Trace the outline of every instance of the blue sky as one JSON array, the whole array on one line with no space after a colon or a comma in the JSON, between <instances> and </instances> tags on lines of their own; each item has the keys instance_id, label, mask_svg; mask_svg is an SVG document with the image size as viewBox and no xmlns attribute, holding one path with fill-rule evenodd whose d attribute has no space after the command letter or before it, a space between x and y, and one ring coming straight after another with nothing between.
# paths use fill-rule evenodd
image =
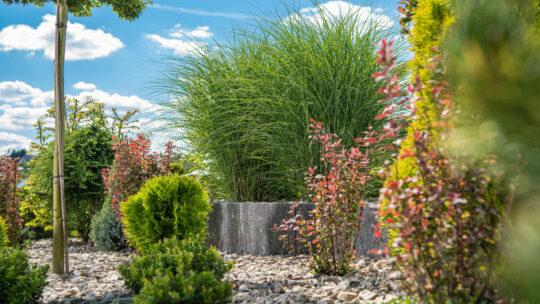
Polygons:
<instances>
[{"instance_id":1,"label":"blue sky","mask_svg":"<svg viewBox=\"0 0 540 304\"><path fill-rule=\"evenodd\" d=\"M107 110L114 106L123 111L135 107L140 109L145 115L140 116L140 125L143 132L153 131L156 125L151 116L165 97L158 94L151 87L160 77L159 63L171 56L190 56L198 44L212 45L217 41L225 41L231 37L233 25L248 27L258 16L273 17L277 11L283 13L283 3L302 9L307 14L314 5L312 1L281 1L263 0L255 1L233 0L226 1L164 0L154 0L154 5L145 10L139 19L132 22L122 21L107 6L95 9L92 17L80 18L69 16L65 71L65 95L81 98L91 96L105 103ZM35 135L32 125L42 115L53 100L54 17L56 12L55 6L51 4L38 8L33 6L9 5L0 2L0 154L9 149L28 148ZM331 13L340 10L360 9L366 6L372 7L369 13L385 16L394 21L397 15L398 0L382 0L378 1L320 1ZM167 139L166 135L154 132L153 141L160 144Z\"/></svg>"}]
</instances>

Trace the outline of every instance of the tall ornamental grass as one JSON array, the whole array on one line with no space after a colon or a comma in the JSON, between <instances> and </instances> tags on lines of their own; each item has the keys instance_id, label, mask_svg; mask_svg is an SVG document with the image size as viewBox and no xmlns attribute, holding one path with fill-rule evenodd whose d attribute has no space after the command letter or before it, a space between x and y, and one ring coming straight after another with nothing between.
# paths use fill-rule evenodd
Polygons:
<instances>
[{"instance_id":1,"label":"tall ornamental grass","mask_svg":"<svg viewBox=\"0 0 540 304\"><path fill-rule=\"evenodd\" d=\"M260 18L253 29L235 29L233 39L228 43L205 49L198 56L176 59L166 77L165 88L174 98L167 104L165 117L178 134L179 139L187 140L193 150L204 158L211 180L209 186L216 196L235 201L269 201L305 198L304 174L308 167L321 165L320 152L310 144L308 133L310 118L323 122L330 132L339 135L345 147L351 147L353 138L361 137L371 124L377 130L385 121L372 119L386 106L377 102L381 95L377 93L381 85L376 83L371 76L377 69L374 43L396 32L379 18L365 19L365 15L353 11L337 16L331 15L320 6L315 14L306 17L288 9L286 16L270 19Z\"/></svg>"}]
</instances>

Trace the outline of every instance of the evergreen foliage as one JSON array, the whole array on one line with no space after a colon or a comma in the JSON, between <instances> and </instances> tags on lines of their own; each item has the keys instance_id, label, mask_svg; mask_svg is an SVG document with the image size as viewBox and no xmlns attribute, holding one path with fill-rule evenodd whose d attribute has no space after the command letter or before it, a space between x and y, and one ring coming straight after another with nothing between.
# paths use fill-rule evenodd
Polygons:
<instances>
[{"instance_id":1,"label":"evergreen foliage","mask_svg":"<svg viewBox=\"0 0 540 304\"><path fill-rule=\"evenodd\" d=\"M500 261L501 236L505 231L507 218L512 206L512 192L507 173L498 169L496 159L489 154L447 149L463 137L462 128L476 125L482 118L463 103L463 97L467 95L466 87L479 85L473 81L453 87L449 85L447 69L449 64L447 39L454 40L457 28L468 27L467 31L474 31L485 26L476 39L468 39L455 45L455 50L466 53L478 51L476 44L485 39L504 37L504 31L496 31L490 22L473 20L490 12L502 12L485 1L419 1L412 17L414 24L411 31L411 39L415 44L417 53L410 66L415 79L406 90L394 81L395 89L386 91L387 96L401 99L410 104L408 137L403 142L395 141L400 148L396 163L384 172L388 178L381 192L380 227L389 228L389 246L381 251L387 258L391 257L395 267L405 278L402 282L412 299L424 303L465 303L502 302L504 297L494 283L504 266ZM391 79L394 57L383 40L379 60L385 63L382 71L373 76L382 79ZM470 58L466 62L475 64L459 72L468 72L478 65L477 59ZM457 14L455 4L463 4L466 9ZM391 121L390 126L403 126L402 120ZM475 5L483 7L484 11L474 9ZM472 20L460 20L467 14ZM376 234L381 237L381 231L377 228ZM387 134L397 133L391 128ZM475 152L484 152L490 149L483 149Z\"/></svg>"},{"instance_id":2,"label":"evergreen foliage","mask_svg":"<svg viewBox=\"0 0 540 304\"><path fill-rule=\"evenodd\" d=\"M120 266L119 271L124 278L126 286L138 294L134 299L134 303L226 303L230 301L232 290L230 283L221 282L224 274L232 268L232 264L223 262L215 248L208 248L204 243L204 238L198 236L180 241L176 238L164 239L148 249L142 256L136 258L129 264Z\"/></svg>"},{"instance_id":3,"label":"evergreen foliage","mask_svg":"<svg viewBox=\"0 0 540 304\"><path fill-rule=\"evenodd\" d=\"M92 218L90 237L94 241L95 246L103 250L119 251L127 246L127 242L124 235L122 223L118 215L115 214L109 203L106 201L103 205L101 210Z\"/></svg>"},{"instance_id":4,"label":"evergreen foliage","mask_svg":"<svg viewBox=\"0 0 540 304\"><path fill-rule=\"evenodd\" d=\"M68 229L77 230L84 239L88 239L90 230L91 217L99 211L105 197L102 177L101 173L103 169L111 165L114 155L111 146L110 134L108 130L97 125L92 125L74 130L71 135L66 136L65 146L65 188L67 215L69 220ZM24 200L22 208L25 214L33 213L33 218L29 225L50 227L52 220L52 185L51 180L52 176L53 154L54 147L52 143L48 143L30 163L31 171L30 177L25 188L27 195Z\"/></svg>"},{"instance_id":5,"label":"evergreen foliage","mask_svg":"<svg viewBox=\"0 0 540 304\"><path fill-rule=\"evenodd\" d=\"M13 159L20 158L24 157L27 153L26 149L20 149L18 150L13 150L9 153L9 157Z\"/></svg>"},{"instance_id":6,"label":"evergreen foliage","mask_svg":"<svg viewBox=\"0 0 540 304\"><path fill-rule=\"evenodd\" d=\"M186 275L177 274L175 275L168 273L156 275L152 280L145 284L140 293L134 299L134 303L145 304L159 303L182 304L192 303L193 304L215 304L230 303L232 296L232 287L230 283L226 282L222 282L216 278L212 272L205 271L199 273L191 272Z\"/></svg>"},{"instance_id":7,"label":"evergreen foliage","mask_svg":"<svg viewBox=\"0 0 540 304\"><path fill-rule=\"evenodd\" d=\"M93 125L75 131L68 138L65 148L65 160L64 164L65 172L65 180L66 206L67 210L72 210L72 216L70 222L84 239L88 239L90 231L90 227L92 216L98 212L103 204L105 190L101 173L103 169L111 165L115 154L111 148L111 135L106 129Z\"/></svg>"},{"instance_id":8,"label":"evergreen foliage","mask_svg":"<svg viewBox=\"0 0 540 304\"><path fill-rule=\"evenodd\" d=\"M423 87L418 93L422 98L418 100L417 107L416 118L411 121L407 130L407 134L403 141L399 155L404 155L406 150L412 151L414 144L414 135L415 131L420 131L429 130L433 139L437 138L436 132L430 126L439 116L434 107L434 103L431 93L431 86L429 82L433 74L429 60L440 53L439 47L454 19L453 13L449 0L424 0L418 2L417 7L413 15L413 25L409 39L409 43L411 44L414 57L409 63L409 70L412 78L411 82L415 81L415 77L419 76ZM414 158L402 158L398 156L394 170L394 174L390 177L389 181L403 178L407 176L413 176L417 169Z\"/></svg>"},{"instance_id":9,"label":"evergreen foliage","mask_svg":"<svg viewBox=\"0 0 540 304\"><path fill-rule=\"evenodd\" d=\"M92 216L98 212L103 204L105 188L101 171L112 164L114 156L111 139L112 135L121 132L129 132L135 128L133 117L137 112L136 110L129 111L123 116L118 115L113 108L113 116L106 115L103 103L98 102L91 98L81 101L76 99L68 98L65 105L66 109L65 131L66 132L64 158L65 178L65 189L69 230L76 230L80 236L87 239L89 235ZM54 118L55 108L50 108L45 116L41 117L35 125L37 135L36 140L32 144L32 150L35 155L30 162L30 175L23 190L24 195L21 205L21 212L25 219L25 236L41 235L52 228L52 204L53 188L52 181L54 143L51 141L53 129L48 127L44 123L45 119Z\"/></svg>"},{"instance_id":10,"label":"evergreen foliage","mask_svg":"<svg viewBox=\"0 0 540 304\"><path fill-rule=\"evenodd\" d=\"M139 192L120 204L125 231L128 241L142 252L147 251L164 238L175 237L182 239L200 234L205 235L207 215L211 208L207 194L201 185L192 178L174 174L166 176L161 176L150 179L140 188Z\"/></svg>"},{"instance_id":11,"label":"evergreen foliage","mask_svg":"<svg viewBox=\"0 0 540 304\"><path fill-rule=\"evenodd\" d=\"M54 72L55 86L55 108L56 112L55 119L55 149L53 167L53 175L55 179L53 190L53 273L62 274L69 269L67 261L67 237L66 216L65 212L66 208L64 196L64 186L63 181L64 169L63 165L65 121L64 80L64 67L67 35L68 13L72 13L76 16L91 16L92 12L92 8L96 8L103 5L110 6L115 13L121 18L131 21L137 18L151 1L138 0L56 0L56 6L57 8L55 30L55 42L54 46L55 50ZM54 0L1 0L7 4L33 4L39 7Z\"/></svg>"},{"instance_id":12,"label":"evergreen foliage","mask_svg":"<svg viewBox=\"0 0 540 304\"><path fill-rule=\"evenodd\" d=\"M27 254L23 251L19 249L7 247L0 247L0 298L3 303L18 304L37 303L45 286L47 285L46 279L49 265L39 267L29 266Z\"/></svg>"},{"instance_id":13,"label":"evergreen foliage","mask_svg":"<svg viewBox=\"0 0 540 304\"><path fill-rule=\"evenodd\" d=\"M174 237L164 239L160 241L140 256L134 259L130 264L122 265L118 269L124 278L126 286L137 293L141 290L146 280L149 280L162 270L171 269L174 274L181 272L198 272L208 271L213 273L218 280L221 280L226 272L232 268L232 263L226 263L221 259L217 250L213 247L209 248L204 243L204 239L200 236L196 236L180 240Z\"/></svg>"}]
</instances>

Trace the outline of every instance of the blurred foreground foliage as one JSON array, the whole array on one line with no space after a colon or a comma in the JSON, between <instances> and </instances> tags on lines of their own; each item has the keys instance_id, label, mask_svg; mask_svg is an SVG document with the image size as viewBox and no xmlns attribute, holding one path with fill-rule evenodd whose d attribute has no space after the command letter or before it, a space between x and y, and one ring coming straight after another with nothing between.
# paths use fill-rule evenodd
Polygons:
<instances>
[{"instance_id":1,"label":"blurred foreground foliage","mask_svg":"<svg viewBox=\"0 0 540 304\"><path fill-rule=\"evenodd\" d=\"M461 126L461 132L450 146L463 153L475 153L492 154L498 157L501 168L515 177L514 204L512 212L512 223L509 227L503 247L504 271L501 281L503 288L512 291L514 296L535 303L540 303L540 290L537 285L540 280L540 221L540 148L540 5L538 0L471 0L459 1L456 10L458 18L452 36L446 42L449 59L449 74L463 106L463 111L475 119Z\"/></svg>"}]
</instances>

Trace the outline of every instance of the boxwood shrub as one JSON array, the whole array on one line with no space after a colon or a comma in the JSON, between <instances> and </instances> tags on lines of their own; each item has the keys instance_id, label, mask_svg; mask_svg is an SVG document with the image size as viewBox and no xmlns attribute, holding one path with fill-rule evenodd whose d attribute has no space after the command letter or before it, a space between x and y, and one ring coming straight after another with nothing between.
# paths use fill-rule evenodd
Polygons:
<instances>
[{"instance_id":1,"label":"boxwood shrub","mask_svg":"<svg viewBox=\"0 0 540 304\"><path fill-rule=\"evenodd\" d=\"M225 263L220 257L218 252L215 248L206 246L202 237L198 236L181 240L175 238L165 239L149 249L146 253L141 256L137 257L129 264L122 265L118 269L125 281L125 285L130 289L137 293L142 290L145 280L150 280L158 274L164 271L174 274L179 273L211 271L218 280L222 279L225 273L233 267L231 263Z\"/></svg>"},{"instance_id":2,"label":"boxwood shrub","mask_svg":"<svg viewBox=\"0 0 540 304\"><path fill-rule=\"evenodd\" d=\"M155 246L149 248L143 255L136 258L130 264L122 265L118 269L125 281L125 285L136 293L135 303L225 303L229 301L232 293L231 284L221 281L225 273L232 268L232 263L225 263L220 257L216 249L205 246L202 236L197 237L180 240L174 238L162 240Z\"/></svg>"},{"instance_id":3,"label":"boxwood shrub","mask_svg":"<svg viewBox=\"0 0 540 304\"><path fill-rule=\"evenodd\" d=\"M24 303L37 303L45 286L47 285L46 278L49 265L40 267L30 266L28 262L28 258L26 253L20 249L7 247L0 247L0 302L13 304Z\"/></svg>"},{"instance_id":4,"label":"boxwood shrub","mask_svg":"<svg viewBox=\"0 0 540 304\"><path fill-rule=\"evenodd\" d=\"M150 281L145 284L139 295L135 296L134 303L154 304L155 303L177 303L210 304L229 303L231 299L232 289L230 283L222 282L216 278L212 272L205 271L200 273L190 272L187 275L178 273L174 275L170 273L159 274Z\"/></svg>"}]
</instances>

